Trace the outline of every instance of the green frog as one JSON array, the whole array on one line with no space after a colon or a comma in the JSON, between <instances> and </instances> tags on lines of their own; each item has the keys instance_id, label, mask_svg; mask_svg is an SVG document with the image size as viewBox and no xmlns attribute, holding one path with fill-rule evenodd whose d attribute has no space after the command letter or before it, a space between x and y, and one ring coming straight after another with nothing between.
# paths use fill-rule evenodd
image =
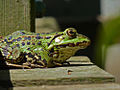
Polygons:
<instances>
[{"instance_id":1,"label":"green frog","mask_svg":"<svg viewBox=\"0 0 120 90\"><path fill-rule=\"evenodd\" d=\"M28 32L24 30L17 31L5 37L2 37L1 41L0 39L0 46L1 56L8 66L20 67L27 68L33 68L50 67L60 66L62 65L65 63L66 63L70 64L66 61L68 59L75 54L75 52L79 50L80 49L85 49L89 44L90 46L90 39L87 37L81 34L78 34L75 28L67 28L64 32L46 33L45 34L41 33L42 34L38 33Z\"/></svg>"}]
</instances>

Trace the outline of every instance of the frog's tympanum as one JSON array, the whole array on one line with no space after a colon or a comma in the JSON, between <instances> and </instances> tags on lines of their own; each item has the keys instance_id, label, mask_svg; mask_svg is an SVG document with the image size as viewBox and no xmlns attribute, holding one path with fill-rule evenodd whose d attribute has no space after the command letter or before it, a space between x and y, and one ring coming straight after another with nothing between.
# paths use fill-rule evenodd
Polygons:
<instances>
[{"instance_id":1,"label":"frog's tympanum","mask_svg":"<svg viewBox=\"0 0 120 90\"><path fill-rule=\"evenodd\" d=\"M70 58L70 57L74 55L77 50L86 48L90 43L90 40L85 36L81 34L78 34L76 30L73 28L67 28L64 32L48 33L44 34L28 32L23 30L17 31L5 37L0 40L0 47L1 55L3 58L3 59L7 64L8 65L12 66L29 68L49 67L53 67L62 65L67 62L66 60Z\"/></svg>"}]
</instances>

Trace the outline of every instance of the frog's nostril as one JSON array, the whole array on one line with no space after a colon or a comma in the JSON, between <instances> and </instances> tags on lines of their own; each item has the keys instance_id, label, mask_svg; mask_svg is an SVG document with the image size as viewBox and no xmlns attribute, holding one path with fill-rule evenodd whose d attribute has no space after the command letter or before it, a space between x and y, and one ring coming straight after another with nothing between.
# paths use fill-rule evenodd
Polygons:
<instances>
[{"instance_id":1,"label":"frog's nostril","mask_svg":"<svg viewBox=\"0 0 120 90\"><path fill-rule=\"evenodd\" d=\"M83 41L83 43L87 43L87 41Z\"/></svg>"},{"instance_id":2,"label":"frog's nostril","mask_svg":"<svg viewBox=\"0 0 120 90\"><path fill-rule=\"evenodd\" d=\"M90 39L88 42L88 45L92 44L91 43Z\"/></svg>"}]
</instances>

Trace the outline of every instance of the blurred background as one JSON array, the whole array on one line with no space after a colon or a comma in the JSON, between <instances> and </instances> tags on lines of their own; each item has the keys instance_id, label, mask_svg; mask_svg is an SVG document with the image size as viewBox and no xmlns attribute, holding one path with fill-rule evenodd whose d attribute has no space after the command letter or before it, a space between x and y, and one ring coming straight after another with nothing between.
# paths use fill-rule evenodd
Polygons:
<instances>
[{"instance_id":1,"label":"blurred background","mask_svg":"<svg viewBox=\"0 0 120 90\"><path fill-rule=\"evenodd\" d=\"M120 69L119 71L120 65L119 66L120 62L120 0L35 0L36 8L36 32L40 32L38 33L45 32L54 32L63 31L67 28L69 27L73 27L77 29L78 33L84 34L90 38L92 43L91 44L89 47L84 50L80 50L74 55L81 55L88 56L91 60L93 62L100 67L104 69L108 72L112 74L116 77L116 82L120 83Z\"/></svg>"}]
</instances>

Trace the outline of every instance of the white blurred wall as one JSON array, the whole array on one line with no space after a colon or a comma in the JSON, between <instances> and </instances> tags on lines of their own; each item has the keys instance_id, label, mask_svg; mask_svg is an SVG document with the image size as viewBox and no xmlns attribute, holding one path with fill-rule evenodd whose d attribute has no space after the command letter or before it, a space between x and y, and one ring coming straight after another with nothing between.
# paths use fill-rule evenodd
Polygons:
<instances>
[{"instance_id":1,"label":"white blurred wall","mask_svg":"<svg viewBox=\"0 0 120 90\"><path fill-rule=\"evenodd\" d=\"M120 83L120 44L118 43L119 44L115 44L111 46L107 49L106 59L105 68L106 71L114 75L116 79L116 82ZM120 0L101 0L101 6L100 4L101 8L101 15L99 16L101 16L103 21L106 20L108 20L119 15L120 17Z\"/></svg>"},{"instance_id":2,"label":"white blurred wall","mask_svg":"<svg viewBox=\"0 0 120 90\"><path fill-rule=\"evenodd\" d=\"M120 83L120 44L115 44L111 46L107 49L106 61L105 68L105 70L115 76L116 82L119 83Z\"/></svg>"},{"instance_id":3,"label":"white blurred wall","mask_svg":"<svg viewBox=\"0 0 120 90\"><path fill-rule=\"evenodd\" d=\"M109 17L113 16L120 15L120 0L101 0L101 6L100 4L101 8L101 16L105 17Z\"/></svg>"}]
</instances>

